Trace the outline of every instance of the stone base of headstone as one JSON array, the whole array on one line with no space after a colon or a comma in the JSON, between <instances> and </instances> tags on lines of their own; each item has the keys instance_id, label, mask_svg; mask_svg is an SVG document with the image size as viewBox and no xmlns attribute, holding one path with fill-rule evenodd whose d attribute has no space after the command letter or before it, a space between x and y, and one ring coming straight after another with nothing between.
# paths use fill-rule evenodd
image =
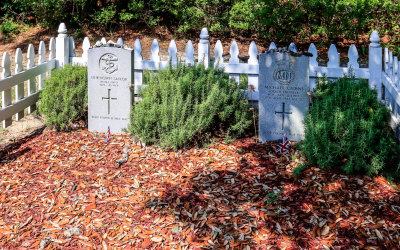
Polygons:
<instances>
[{"instance_id":1,"label":"stone base of headstone","mask_svg":"<svg viewBox=\"0 0 400 250\"><path fill-rule=\"evenodd\" d=\"M285 52L260 53L259 68L259 133L259 137L262 142L282 139L286 135L290 141L299 141L304 139L304 119L309 106L309 98L307 94L309 90L309 57L305 56L292 56Z\"/></svg>"},{"instance_id":2,"label":"stone base of headstone","mask_svg":"<svg viewBox=\"0 0 400 250\"><path fill-rule=\"evenodd\" d=\"M88 50L88 127L89 131L103 132L107 132L109 127L111 133L124 133L130 122L130 115L132 104L132 93L131 89L133 82L133 50L113 47L97 47Z\"/></svg>"}]
</instances>

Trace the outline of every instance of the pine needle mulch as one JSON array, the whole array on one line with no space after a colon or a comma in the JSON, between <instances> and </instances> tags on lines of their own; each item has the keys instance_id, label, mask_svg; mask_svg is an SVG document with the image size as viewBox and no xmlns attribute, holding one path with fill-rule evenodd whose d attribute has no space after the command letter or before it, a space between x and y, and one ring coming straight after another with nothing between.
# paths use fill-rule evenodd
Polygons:
<instances>
[{"instance_id":1,"label":"pine needle mulch","mask_svg":"<svg viewBox=\"0 0 400 250\"><path fill-rule=\"evenodd\" d=\"M104 143L104 135L97 135L81 130L68 133L56 133L48 130L36 137L19 143L0 152L0 247L11 249L16 248L75 248L194 249L209 248L222 249L329 248L333 246L389 249L400 248L400 194L382 177L348 177L333 171L329 172L312 167L299 178L294 178L291 172L297 163L289 155L276 154L273 144L262 145L251 139L242 139L231 144L220 141L206 148L177 152L170 152L154 147L141 147L133 143L129 136L112 136L110 143Z\"/></svg>"}]
</instances>

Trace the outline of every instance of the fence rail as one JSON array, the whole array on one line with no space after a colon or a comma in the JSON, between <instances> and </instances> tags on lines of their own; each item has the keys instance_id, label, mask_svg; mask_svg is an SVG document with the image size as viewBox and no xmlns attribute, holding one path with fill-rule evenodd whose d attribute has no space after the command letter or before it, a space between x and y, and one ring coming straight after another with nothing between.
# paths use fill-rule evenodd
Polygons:
<instances>
[{"instance_id":1,"label":"fence rail","mask_svg":"<svg viewBox=\"0 0 400 250\"><path fill-rule=\"evenodd\" d=\"M23 118L23 110L28 107L28 112L32 112L39 93L43 87L43 81L49 71L69 63L81 65L88 65L88 51L92 46L89 38L85 38L82 45L83 55L77 58L75 51L75 42L73 37L67 35L67 29L63 23L59 26L57 39L50 39L50 55L47 63L44 57L45 53L44 43L40 42L38 63L35 67L33 46L29 45L27 70L23 70L21 49L17 49L15 62L16 68L13 76L10 72L10 59L8 53L4 53L2 62L3 70L0 82L0 91L2 91L2 103L3 107L0 111L0 121L3 121L3 127L8 127L12 123L11 116L16 114L16 120ZM316 81L319 77L338 78L350 73L350 68L355 77L369 80L369 86L378 92L378 99L390 108L392 116L392 127L398 132L400 105L400 65L398 59L386 47L383 54L378 33L374 31L371 35L370 39L368 68L360 68L358 61L359 55L355 45L350 46L347 54L349 61L345 67L340 67L340 56L335 45L331 45L328 52L328 61L327 66L320 66L317 61L318 53L315 45L311 44L308 51L314 55L310 58L309 68L310 74L310 89L314 89ZM239 57L239 50L236 41L232 42L229 50L230 58L224 62L224 53L222 44L219 39L214 46L213 56L211 58L209 36L207 29L203 28L200 34L200 40L198 44L197 58L195 58L195 52L192 41L188 41L185 48L185 59L179 62L177 55L178 51L175 41L171 40L168 49L168 60L161 60L159 55L160 49L157 39L152 41L150 60L144 60L142 54L142 46L140 40L136 39L132 49L134 50L134 93L138 94L139 89L143 87L143 71L157 71L165 68L172 64L182 63L188 65L201 63L208 67L220 67L233 79L239 83L241 73L247 75L248 85L252 92L247 91L249 100L259 101L258 84L259 67L258 60L259 51L255 42L250 43L247 62L240 62ZM15 85L15 102L11 102L11 89ZM28 95L24 96L24 81L27 81ZM293 42L289 47L293 52L298 50ZM268 49L276 49L276 45L272 42ZM123 45L123 41L120 37L116 43ZM36 77L38 78L39 87L36 91ZM102 37L101 42L106 44L106 39Z\"/></svg>"},{"instance_id":2,"label":"fence rail","mask_svg":"<svg viewBox=\"0 0 400 250\"><path fill-rule=\"evenodd\" d=\"M56 67L55 50L55 39L51 37L49 47L50 52L48 60L46 62L46 49L45 44L42 40L39 44L37 65L35 62L35 52L32 44L28 45L27 58L27 62L26 69L23 68L23 57L21 49L17 48L15 55L15 67L14 74L11 74L11 58L8 52L3 52L2 63L2 71L0 83L0 90L2 93L2 109L0 109L0 120L4 129L5 128L12 124L12 116L15 115L15 120L19 120L23 118L25 109L28 108L28 113L32 113L36 108L36 102L38 101L40 93L44 87L44 81L50 71ZM13 86L15 90L13 99L12 90ZM27 89L25 89L25 81L27 84Z\"/></svg>"}]
</instances>

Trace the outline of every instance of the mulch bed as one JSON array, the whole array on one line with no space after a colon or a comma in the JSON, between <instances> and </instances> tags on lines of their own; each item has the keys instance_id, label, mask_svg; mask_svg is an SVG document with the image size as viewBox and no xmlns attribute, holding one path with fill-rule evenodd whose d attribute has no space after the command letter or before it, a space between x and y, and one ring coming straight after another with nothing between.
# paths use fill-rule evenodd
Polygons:
<instances>
[{"instance_id":1,"label":"mulch bed","mask_svg":"<svg viewBox=\"0 0 400 250\"><path fill-rule=\"evenodd\" d=\"M254 139L241 139L229 145L220 140L207 148L170 152L154 147L136 145L129 136L112 136L111 141L106 144L104 135L89 133L85 129L66 133L48 131L0 152L0 248L88 248L183 249L213 248L217 249L322 248L338 247L383 248L387 249L400 248L400 194L382 177L349 177L334 171L329 172L313 167L305 171L301 177L295 179L291 173L297 162L288 154L275 154L274 145L257 143Z\"/></svg>"}]
</instances>

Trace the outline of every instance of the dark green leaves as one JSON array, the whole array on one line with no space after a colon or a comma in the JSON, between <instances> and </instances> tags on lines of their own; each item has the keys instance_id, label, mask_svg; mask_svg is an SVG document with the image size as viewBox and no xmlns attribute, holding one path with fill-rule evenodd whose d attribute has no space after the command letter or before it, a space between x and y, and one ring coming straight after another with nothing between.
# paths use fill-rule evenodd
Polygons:
<instances>
[{"instance_id":1,"label":"dark green leaves","mask_svg":"<svg viewBox=\"0 0 400 250\"><path fill-rule=\"evenodd\" d=\"M370 175L378 174L385 169L393 168L395 172L400 159L400 152L399 147L393 138L393 134L389 126L389 122L390 114L388 109L376 100L376 91L369 89L367 82L360 80L359 82L352 78L344 78L333 82L319 84L316 90L316 96L313 101L313 105L308 114L305 120L306 130L306 136L302 145L302 149L311 163L316 164L323 168L328 169L335 167L340 167L345 173L360 173Z\"/></svg>"}]
</instances>

